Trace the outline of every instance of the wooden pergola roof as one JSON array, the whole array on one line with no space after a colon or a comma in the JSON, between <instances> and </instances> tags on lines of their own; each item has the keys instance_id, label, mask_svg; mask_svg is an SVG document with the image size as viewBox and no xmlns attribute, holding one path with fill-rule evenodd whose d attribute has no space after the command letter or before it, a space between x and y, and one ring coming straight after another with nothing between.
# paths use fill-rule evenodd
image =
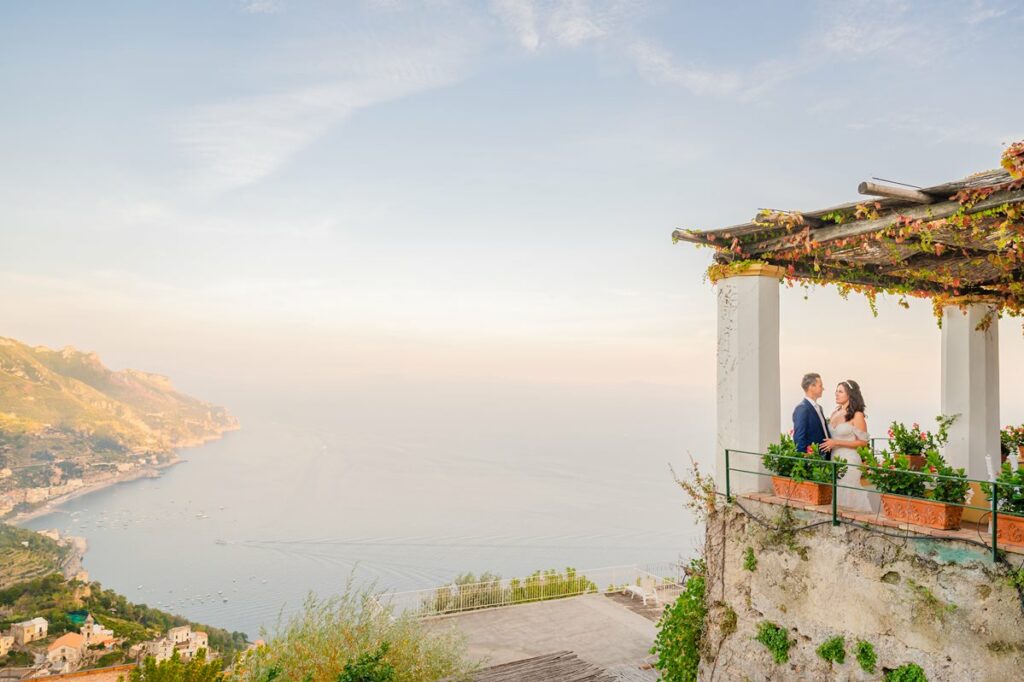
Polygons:
<instances>
[{"instance_id":1,"label":"wooden pergola roof","mask_svg":"<svg viewBox=\"0 0 1024 682\"><path fill-rule=\"evenodd\" d=\"M760 210L751 222L712 230L674 230L673 241L686 241L715 248L715 257L709 273L713 279L755 264L779 265L787 278L832 284L873 293L878 291L966 302L989 302L1001 310L1019 314L1024 306L1024 178L1005 160L1011 150L1020 155L1021 143L1016 143L1003 158L1007 170L984 171L964 179L919 189L871 182L861 183L857 191L866 196L863 200L813 211Z\"/></svg>"}]
</instances>

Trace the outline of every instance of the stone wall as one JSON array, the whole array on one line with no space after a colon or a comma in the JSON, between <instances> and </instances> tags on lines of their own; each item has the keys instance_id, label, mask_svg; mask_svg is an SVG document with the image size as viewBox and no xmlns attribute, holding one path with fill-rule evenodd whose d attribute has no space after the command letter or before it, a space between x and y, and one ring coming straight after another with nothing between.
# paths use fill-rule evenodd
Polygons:
<instances>
[{"instance_id":1,"label":"stone wall","mask_svg":"<svg viewBox=\"0 0 1024 682\"><path fill-rule=\"evenodd\" d=\"M881 680L886 670L911 662L922 666L929 681L1003 681L1024 679L1024 609L1020 592L1010 581L1007 566L992 563L989 551L966 542L890 537L845 525L833 527L828 516L741 498L739 503L751 514L770 525L767 529L734 504L717 511L708 519L706 548L709 615L700 680L782 681L787 680ZM759 623L768 620L786 629L794 644L785 663L775 664L767 648L755 640ZM836 634L846 638L846 663L832 667L815 653L818 646ZM851 653L856 640L871 642L877 655L877 670L874 675L863 672ZM754 571L743 568L748 546L757 562ZM811 529L791 531L811 523L821 523Z\"/></svg>"}]
</instances>

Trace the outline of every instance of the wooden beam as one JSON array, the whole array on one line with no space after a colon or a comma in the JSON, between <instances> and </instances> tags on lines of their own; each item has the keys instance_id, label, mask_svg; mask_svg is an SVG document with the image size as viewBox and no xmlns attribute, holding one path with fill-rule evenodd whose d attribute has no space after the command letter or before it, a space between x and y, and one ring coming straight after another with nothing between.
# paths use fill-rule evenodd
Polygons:
<instances>
[{"instance_id":1,"label":"wooden beam","mask_svg":"<svg viewBox=\"0 0 1024 682\"><path fill-rule=\"evenodd\" d=\"M858 184L858 193L863 195L878 196L890 198L901 199L923 204L931 204L936 202L937 198L918 190L909 188L885 185L865 181Z\"/></svg>"},{"instance_id":2,"label":"wooden beam","mask_svg":"<svg viewBox=\"0 0 1024 682\"><path fill-rule=\"evenodd\" d=\"M856 221L812 231L810 235L811 240L819 243L859 236L889 228L901 217L911 220L935 220L948 217L960 210L961 204L954 200L930 205L911 208L907 210L893 212L877 219ZM973 213L1000 206L1005 203L1018 203L1024 201L1024 190L998 192L974 205L968 213ZM772 251L778 248L788 247L786 236L766 241L747 250L748 255L756 255Z\"/></svg>"}]
</instances>

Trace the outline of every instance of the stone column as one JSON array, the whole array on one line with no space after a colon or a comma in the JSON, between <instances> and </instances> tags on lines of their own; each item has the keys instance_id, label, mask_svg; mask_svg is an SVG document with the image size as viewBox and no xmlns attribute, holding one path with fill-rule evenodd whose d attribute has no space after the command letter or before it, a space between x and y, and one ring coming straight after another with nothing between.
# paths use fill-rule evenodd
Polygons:
<instances>
[{"instance_id":1,"label":"stone column","mask_svg":"<svg viewBox=\"0 0 1024 682\"><path fill-rule=\"evenodd\" d=\"M755 265L717 281L718 320L717 359L717 442L715 480L719 491L725 491L725 470L724 453L726 449L763 452L769 443L777 441L780 433L779 291L783 271L775 266ZM770 489L769 477L732 473L731 477L732 491L739 492ZM731 457L730 467L763 472L759 457L738 454Z\"/></svg>"},{"instance_id":2,"label":"stone column","mask_svg":"<svg viewBox=\"0 0 1024 682\"><path fill-rule=\"evenodd\" d=\"M964 468L971 479L987 479L985 455L990 454L996 467L999 462L1000 447L998 319L993 319L986 330L979 330L979 326L992 311L986 304L970 303L961 308L955 305L946 306L943 310L941 344L941 412L945 415L961 415L950 430L950 439L944 454L952 466Z\"/></svg>"}]
</instances>

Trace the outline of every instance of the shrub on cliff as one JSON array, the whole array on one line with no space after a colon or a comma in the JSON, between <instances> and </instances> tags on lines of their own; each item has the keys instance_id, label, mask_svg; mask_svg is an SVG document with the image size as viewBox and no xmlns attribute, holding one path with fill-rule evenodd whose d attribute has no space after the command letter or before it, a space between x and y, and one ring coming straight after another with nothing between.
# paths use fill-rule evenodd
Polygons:
<instances>
[{"instance_id":1,"label":"shrub on cliff","mask_svg":"<svg viewBox=\"0 0 1024 682\"><path fill-rule=\"evenodd\" d=\"M176 651L170 659L158 663L153 657L149 657L141 664L132 670L129 678L129 682L218 682L222 680L221 667L219 661L206 661L206 649L200 649L196 656L188 662L182 661Z\"/></svg>"},{"instance_id":2,"label":"shrub on cliff","mask_svg":"<svg viewBox=\"0 0 1024 682\"><path fill-rule=\"evenodd\" d=\"M653 666L661 672L661 678L667 682L691 682L696 680L700 654L700 646L704 633L707 610L706 601L706 572L703 560L695 558L690 565L690 572L682 593L674 604L666 608L658 624L658 633L651 653L658 656Z\"/></svg>"},{"instance_id":3,"label":"shrub on cliff","mask_svg":"<svg viewBox=\"0 0 1024 682\"><path fill-rule=\"evenodd\" d=\"M472 666L464 659L464 644L456 635L432 633L414 618L395 614L389 605L378 605L370 589L356 590L350 585L342 595L328 599L319 599L311 595L300 612L290 618L266 643L244 654L227 674L229 682L302 682L309 679L326 681L364 679L356 675L371 670L374 676L365 679L395 682L427 682L451 676L459 677L471 671Z\"/></svg>"}]
</instances>

